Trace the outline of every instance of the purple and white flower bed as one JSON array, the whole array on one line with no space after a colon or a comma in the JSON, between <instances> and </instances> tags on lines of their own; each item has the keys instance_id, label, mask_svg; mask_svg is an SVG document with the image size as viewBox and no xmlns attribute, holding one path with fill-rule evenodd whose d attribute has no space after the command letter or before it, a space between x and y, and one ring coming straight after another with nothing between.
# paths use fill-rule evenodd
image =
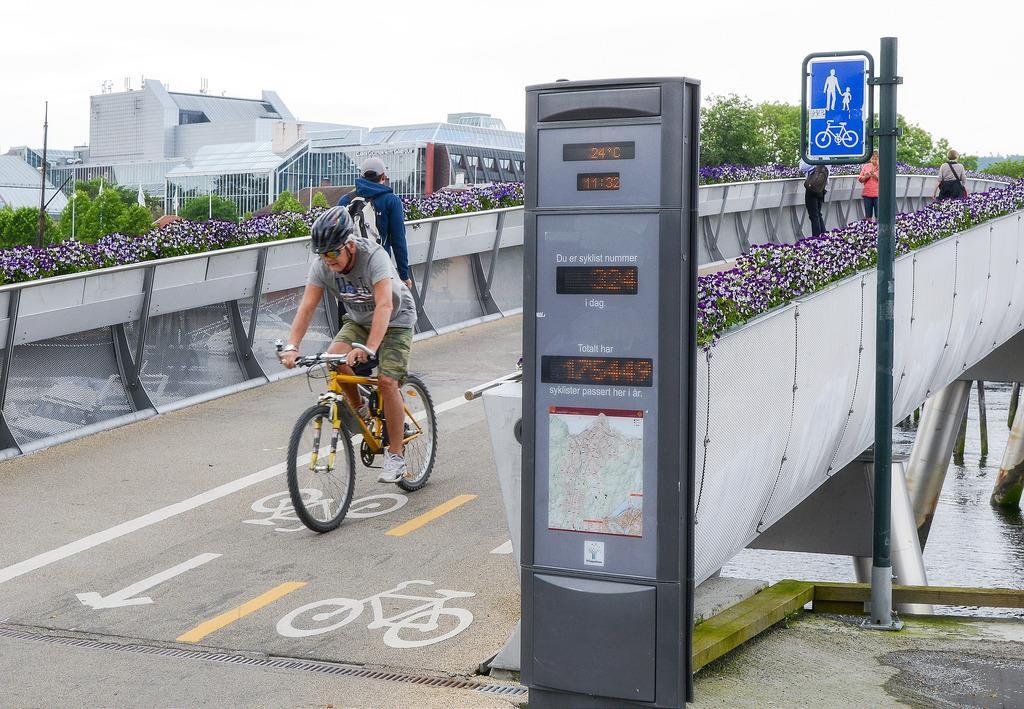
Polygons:
<instances>
[{"instance_id":1,"label":"purple and white flower bed","mask_svg":"<svg viewBox=\"0 0 1024 709\"><path fill-rule=\"evenodd\" d=\"M729 270L701 277L698 282L698 340L708 347L728 328L875 264L876 224L862 221L789 245L767 244L753 247ZM0 284L25 282L96 269L278 240L306 234L321 210L316 208L309 212L260 215L236 224L225 222L190 222L182 220L138 237L110 234L92 245L68 240L40 249L21 247L0 250ZM913 213L898 215L896 224L897 252L901 254L993 218L1024 209L1024 179L1004 187L972 195L965 199L939 202ZM455 192L442 192L420 200L404 200L408 219L419 219L523 204L524 190L522 183L507 183ZM751 168L721 166L701 169L702 183L799 178L796 169L777 166Z\"/></svg>"},{"instance_id":2,"label":"purple and white flower bed","mask_svg":"<svg viewBox=\"0 0 1024 709\"><path fill-rule=\"evenodd\" d=\"M755 246L738 258L734 268L700 277L698 281L697 327L699 344L711 347L725 330L792 300L813 292L864 269L873 267L877 259L877 224L869 221L859 221L815 237L805 238L793 244L767 244ZM1005 187L971 195L964 199L939 201L915 212L897 215L895 227L897 256L989 220L1024 209L1024 179Z\"/></svg>"}]
</instances>

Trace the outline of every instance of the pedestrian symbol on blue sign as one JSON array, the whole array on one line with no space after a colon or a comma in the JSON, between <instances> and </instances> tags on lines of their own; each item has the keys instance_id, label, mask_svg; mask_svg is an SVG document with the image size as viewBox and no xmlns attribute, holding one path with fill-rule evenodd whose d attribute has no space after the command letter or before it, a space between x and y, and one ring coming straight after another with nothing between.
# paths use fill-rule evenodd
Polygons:
<instances>
[{"instance_id":1,"label":"pedestrian symbol on blue sign","mask_svg":"<svg viewBox=\"0 0 1024 709\"><path fill-rule=\"evenodd\" d=\"M810 61L807 94L807 143L807 154L811 159L856 158L866 154L867 129L871 124L868 96L869 61L867 57L819 57Z\"/></svg>"}]
</instances>

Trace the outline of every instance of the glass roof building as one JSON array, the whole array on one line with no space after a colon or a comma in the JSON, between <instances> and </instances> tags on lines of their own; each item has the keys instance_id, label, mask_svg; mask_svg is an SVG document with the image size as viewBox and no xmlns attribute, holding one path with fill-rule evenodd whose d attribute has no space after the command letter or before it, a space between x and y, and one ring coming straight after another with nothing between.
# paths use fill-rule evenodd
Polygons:
<instances>
[{"instance_id":1,"label":"glass roof building","mask_svg":"<svg viewBox=\"0 0 1024 709\"><path fill-rule=\"evenodd\" d=\"M0 160L0 208L17 209L21 207L39 207L40 199L41 176L39 171L17 155L1 155ZM67 204L67 198L54 187L51 180L47 179L45 187L45 199L50 202L45 211L52 216L58 216Z\"/></svg>"},{"instance_id":2,"label":"glass roof building","mask_svg":"<svg viewBox=\"0 0 1024 709\"><path fill-rule=\"evenodd\" d=\"M99 178L162 198L166 213L177 213L187 199L216 194L235 201L240 215L268 207L284 191L310 194L314 188L327 185L338 187L354 186L360 161L373 154L387 164L391 187L399 196L418 197L455 184L519 181L525 178L525 134L506 130L501 120L484 113L450 113L446 122L366 128L341 124L297 121L275 92L264 91L259 99L172 92L157 80L147 79L141 89L90 96L90 143L88 148L48 152L48 175L68 195L73 194L74 181ZM28 165L41 164L40 151L25 149L19 154Z\"/></svg>"}]
</instances>

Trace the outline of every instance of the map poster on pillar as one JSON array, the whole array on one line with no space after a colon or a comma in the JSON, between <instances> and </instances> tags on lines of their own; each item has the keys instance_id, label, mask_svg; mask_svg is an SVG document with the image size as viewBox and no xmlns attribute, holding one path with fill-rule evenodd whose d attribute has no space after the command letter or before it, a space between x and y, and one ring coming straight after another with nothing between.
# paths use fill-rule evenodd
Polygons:
<instances>
[{"instance_id":1,"label":"map poster on pillar","mask_svg":"<svg viewBox=\"0 0 1024 709\"><path fill-rule=\"evenodd\" d=\"M549 529L631 537L643 537L643 458L644 412L640 410L624 410L550 406L549 411Z\"/></svg>"}]
</instances>

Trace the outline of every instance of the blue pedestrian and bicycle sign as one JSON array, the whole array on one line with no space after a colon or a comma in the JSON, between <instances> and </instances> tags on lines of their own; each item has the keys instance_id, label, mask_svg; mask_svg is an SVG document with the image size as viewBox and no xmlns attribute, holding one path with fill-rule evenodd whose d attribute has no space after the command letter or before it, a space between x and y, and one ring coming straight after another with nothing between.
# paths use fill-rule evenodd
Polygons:
<instances>
[{"instance_id":1,"label":"blue pedestrian and bicycle sign","mask_svg":"<svg viewBox=\"0 0 1024 709\"><path fill-rule=\"evenodd\" d=\"M873 76L873 58L865 52L812 54L805 58L803 66L802 157L810 164L865 162L871 156L873 141L870 133L873 122L873 93L868 83Z\"/></svg>"}]
</instances>

